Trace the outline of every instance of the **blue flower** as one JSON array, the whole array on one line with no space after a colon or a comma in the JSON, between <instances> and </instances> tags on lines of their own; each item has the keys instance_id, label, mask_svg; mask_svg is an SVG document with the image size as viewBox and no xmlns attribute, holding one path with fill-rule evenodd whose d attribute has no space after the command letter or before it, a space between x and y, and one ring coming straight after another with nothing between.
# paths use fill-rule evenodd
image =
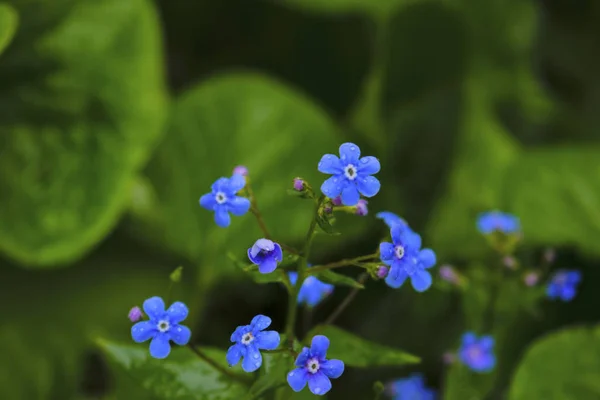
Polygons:
<instances>
[{"instance_id":1,"label":"blue flower","mask_svg":"<svg viewBox=\"0 0 600 400\"><path fill-rule=\"evenodd\" d=\"M313 276L309 276L304 281L299 291L297 300L299 304L306 304L310 307L314 307L326 297L332 293L335 285L325 283ZM292 285L296 285L298 276L297 272L289 272L288 274Z\"/></svg>"},{"instance_id":2,"label":"blue flower","mask_svg":"<svg viewBox=\"0 0 600 400\"><path fill-rule=\"evenodd\" d=\"M220 177L211 187L212 192L202 196L199 201L200 205L206 209L215 212L214 218L217 225L221 227L228 227L231 221L229 213L238 216L244 215L250 208L250 202L248 198L235 195L245 186L246 182L244 176L240 174L235 174L230 178Z\"/></svg>"},{"instance_id":3,"label":"blue flower","mask_svg":"<svg viewBox=\"0 0 600 400\"><path fill-rule=\"evenodd\" d=\"M458 353L460 361L473 371L483 373L492 371L494 369L496 362L496 358L493 352L495 342L492 336L482 336L479 338L472 332L467 332L462 337L462 343Z\"/></svg>"},{"instance_id":4,"label":"blue flower","mask_svg":"<svg viewBox=\"0 0 600 400\"><path fill-rule=\"evenodd\" d=\"M257 315L252 320L250 325L242 326L238 326L231 336L230 341L236 343L227 350L226 359L230 366L236 365L243 357L242 368L245 372L252 372L257 370L262 364L262 356L259 350L274 350L279 346L280 340L280 336L278 332L274 331L263 331L272 324L271 318L263 315Z\"/></svg>"},{"instance_id":5,"label":"blue flower","mask_svg":"<svg viewBox=\"0 0 600 400\"><path fill-rule=\"evenodd\" d=\"M432 283L432 276L426 269L433 267L436 262L436 257L434 252L430 249L421 249L421 237L404 226L397 224L392 227L391 234L393 243L385 242L380 243L380 257L382 262L390 266L390 270L385 280L388 285L393 288L399 288L409 276L413 287L417 292L422 292L428 289Z\"/></svg>"},{"instance_id":6,"label":"blue flower","mask_svg":"<svg viewBox=\"0 0 600 400\"><path fill-rule=\"evenodd\" d=\"M131 329L131 336L135 342L140 343L152 339L149 349L151 356L155 358L161 359L165 358L169 355L171 348L169 340L179 345L186 345L189 341L191 336L191 332L189 328L178 324L187 318L188 312L187 306L181 302L174 302L165 312L165 305L163 300L159 297L155 296L148 299L143 303L143 309L149 320L136 323Z\"/></svg>"},{"instance_id":7,"label":"blue flower","mask_svg":"<svg viewBox=\"0 0 600 400\"><path fill-rule=\"evenodd\" d=\"M511 214L498 211L488 211L490 212L481 213L477 220L477 226L479 231L484 234L490 234L497 231L507 234L511 234L519 232L521 228L519 218Z\"/></svg>"},{"instance_id":8,"label":"blue flower","mask_svg":"<svg viewBox=\"0 0 600 400\"><path fill-rule=\"evenodd\" d=\"M260 272L264 274L271 273L276 269L278 262L281 262L283 258L282 248L279 244L264 238L256 241L252 247L247 250L248 257L252 263L257 264Z\"/></svg>"},{"instance_id":9,"label":"blue flower","mask_svg":"<svg viewBox=\"0 0 600 400\"><path fill-rule=\"evenodd\" d=\"M436 400L436 392L433 390L425 386L424 377L420 374L413 374L406 378L397 380L391 383L389 387L391 395L393 396L393 400Z\"/></svg>"},{"instance_id":10,"label":"blue flower","mask_svg":"<svg viewBox=\"0 0 600 400\"><path fill-rule=\"evenodd\" d=\"M559 299L565 302L571 301L576 296L577 287L581 280L581 272L577 270L558 270L551 279L547 287L546 293L548 298L553 299Z\"/></svg>"},{"instance_id":11,"label":"blue flower","mask_svg":"<svg viewBox=\"0 0 600 400\"><path fill-rule=\"evenodd\" d=\"M399 224L403 226L408 226L408 225L404 219L403 219L399 216L391 212L387 211L383 211L376 214L376 217L383 220L384 222L390 229L395 225Z\"/></svg>"},{"instance_id":12,"label":"blue flower","mask_svg":"<svg viewBox=\"0 0 600 400\"><path fill-rule=\"evenodd\" d=\"M310 349L305 346L295 361L297 368L288 373L287 378L288 383L295 392L301 391L308 382L309 390L316 395L323 395L330 391L332 386L330 378L334 379L340 377L344 371L344 363L338 359L327 360L326 355L330 342L328 338L322 335L315 335L312 340Z\"/></svg>"},{"instance_id":13,"label":"blue flower","mask_svg":"<svg viewBox=\"0 0 600 400\"><path fill-rule=\"evenodd\" d=\"M332 154L327 154L322 157L318 165L318 169L320 172L333 175L324 182L321 187L321 191L329 198L334 198L341 195L343 205L348 206L353 206L357 204L360 198L360 194L366 197L371 197L376 195L380 189L380 183L377 178L370 176L379 172L380 168L380 164L377 158L370 156L360 158L360 150L358 146L352 143L344 143L339 147L340 158Z\"/></svg>"}]
</instances>

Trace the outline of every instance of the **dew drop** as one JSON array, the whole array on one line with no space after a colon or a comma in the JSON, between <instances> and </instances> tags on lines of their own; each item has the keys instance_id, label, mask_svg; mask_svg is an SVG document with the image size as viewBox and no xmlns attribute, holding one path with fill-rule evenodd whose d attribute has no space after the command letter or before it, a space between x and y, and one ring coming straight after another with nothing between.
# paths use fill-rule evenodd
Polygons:
<instances>
[{"instance_id":1,"label":"dew drop","mask_svg":"<svg viewBox=\"0 0 600 400\"><path fill-rule=\"evenodd\" d=\"M258 362L257 361L254 365L256 366L254 367L260 367L261 364Z\"/></svg>"},{"instance_id":2,"label":"dew drop","mask_svg":"<svg viewBox=\"0 0 600 400\"><path fill-rule=\"evenodd\" d=\"M356 147L355 146L351 146L350 149L351 151L355 151L356 149Z\"/></svg>"},{"instance_id":3,"label":"dew drop","mask_svg":"<svg viewBox=\"0 0 600 400\"><path fill-rule=\"evenodd\" d=\"M366 157L361 159L360 158L361 163L365 164L368 163L368 159Z\"/></svg>"},{"instance_id":4,"label":"dew drop","mask_svg":"<svg viewBox=\"0 0 600 400\"><path fill-rule=\"evenodd\" d=\"M253 358L258 359L259 358L259 354L258 353L254 353L253 356Z\"/></svg>"},{"instance_id":5,"label":"dew drop","mask_svg":"<svg viewBox=\"0 0 600 400\"><path fill-rule=\"evenodd\" d=\"M315 388L314 389L314 393L318 395L319 394L320 394L322 390L320 389L322 388L317 388L319 387Z\"/></svg>"},{"instance_id":6,"label":"dew drop","mask_svg":"<svg viewBox=\"0 0 600 400\"><path fill-rule=\"evenodd\" d=\"M289 373L288 376L293 377L294 376L294 372L293 371Z\"/></svg>"}]
</instances>

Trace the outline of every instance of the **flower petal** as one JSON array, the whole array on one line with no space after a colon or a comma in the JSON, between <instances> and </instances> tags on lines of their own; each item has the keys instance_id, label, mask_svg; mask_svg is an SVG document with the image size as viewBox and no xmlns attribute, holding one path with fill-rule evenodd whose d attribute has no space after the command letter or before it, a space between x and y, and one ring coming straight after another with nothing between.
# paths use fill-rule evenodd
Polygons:
<instances>
[{"instance_id":1,"label":"flower petal","mask_svg":"<svg viewBox=\"0 0 600 400\"><path fill-rule=\"evenodd\" d=\"M339 174L343 173L343 168L340 162L340 160L336 155L330 154L324 154L318 164L318 171L327 174Z\"/></svg>"},{"instance_id":2,"label":"flower petal","mask_svg":"<svg viewBox=\"0 0 600 400\"><path fill-rule=\"evenodd\" d=\"M166 312L172 325L179 323L187 318L188 314L188 308L184 303L180 302L175 302L170 306Z\"/></svg>"},{"instance_id":3,"label":"flower petal","mask_svg":"<svg viewBox=\"0 0 600 400\"><path fill-rule=\"evenodd\" d=\"M433 267L436 263L436 256L432 249L425 248L427 249L422 249L419 254L418 259L421 266L426 269Z\"/></svg>"},{"instance_id":4,"label":"flower petal","mask_svg":"<svg viewBox=\"0 0 600 400\"><path fill-rule=\"evenodd\" d=\"M370 175L375 174L379 172L381 168L379 160L375 157L371 156L361 157L358 167L358 173L362 175Z\"/></svg>"},{"instance_id":5,"label":"flower petal","mask_svg":"<svg viewBox=\"0 0 600 400\"><path fill-rule=\"evenodd\" d=\"M267 274L273 272L277 267L277 261L271 256L267 257L265 257L261 264L260 262L258 265L259 272L263 274Z\"/></svg>"},{"instance_id":6,"label":"flower petal","mask_svg":"<svg viewBox=\"0 0 600 400\"><path fill-rule=\"evenodd\" d=\"M323 395L327 393L331 389L332 385L330 380L323 372L319 371L318 372L308 377L308 385L311 392L316 395Z\"/></svg>"},{"instance_id":7,"label":"flower petal","mask_svg":"<svg viewBox=\"0 0 600 400\"><path fill-rule=\"evenodd\" d=\"M226 354L226 359L229 366L233 366L239 363L240 360L243 354L244 346L240 344L235 344L231 346L230 346Z\"/></svg>"},{"instance_id":8,"label":"flower petal","mask_svg":"<svg viewBox=\"0 0 600 400\"><path fill-rule=\"evenodd\" d=\"M401 287L406 280L409 275L404 270L398 267L391 267L390 271L385 279L386 284L390 287L395 289Z\"/></svg>"},{"instance_id":9,"label":"flower petal","mask_svg":"<svg viewBox=\"0 0 600 400\"><path fill-rule=\"evenodd\" d=\"M340 195L342 191L343 187L344 178L338 175L334 175L329 178L323 182L321 186L321 190L327 197L334 198Z\"/></svg>"},{"instance_id":10,"label":"flower petal","mask_svg":"<svg viewBox=\"0 0 600 400\"><path fill-rule=\"evenodd\" d=\"M230 199L227 203L227 210L236 216L241 216L247 213L250 208L250 200L244 197L236 196Z\"/></svg>"},{"instance_id":11,"label":"flower petal","mask_svg":"<svg viewBox=\"0 0 600 400\"><path fill-rule=\"evenodd\" d=\"M262 364L262 356L260 352L254 344L246 345L246 353L242 362L242 369L246 372L253 372L257 370Z\"/></svg>"},{"instance_id":12,"label":"flower petal","mask_svg":"<svg viewBox=\"0 0 600 400\"><path fill-rule=\"evenodd\" d=\"M461 344L464 348L464 346L469 346L473 344L477 341L477 337L473 332L469 331L469 332L464 333L461 339Z\"/></svg>"},{"instance_id":13,"label":"flower petal","mask_svg":"<svg viewBox=\"0 0 600 400\"><path fill-rule=\"evenodd\" d=\"M411 283L414 289L418 292L423 292L427 290L431 286L432 282L432 278L431 274L427 271L423 270L419 270L411 276Z\"/></svg>"},{"instance_id":14,"label":"flower petal","mask_svg":"<svg viewBox=\"0 0 600 400\"><path fill-rule=\"evenodd\" d=\"M363 196L368 197L373 197L379 192L381 185L378 179L372 176L368 176L366 177L359 177L356 179L358 190Z\"/></svg>"},{"instance_id":15,"label":"flower petal","mask_svg":"<svg viewBox=\"0 0 600 400\"><path fill-rule=\"evenodd\" d=\"M165 311L165 305L163 299L157 296L154 296L144 301L143 306L144 311L150 319L157 320L164 317Z\"/></svg>"},{"instance_id":16,"label":"flower petal","mask_svg":"<svg viewBox=\"0 0 600 400\"><path fill-rule=\"evenodd\" d=\"M300 392L306 386L308 379L308 372L303 368L298 368L293 370L287 374L287 381L291 388L296 392Z\"/></svg>"},{"instance_id":17,"label":"flower petal","mask_svg":"<svg viewBox=\"0 0 600 400\"><path fill-rule=\"evenodd\" d=\"M575 296L576 295L576 291L574 287L572 286L566 286L562 288L562 289L559 296L563 301L568 302L572 300Z\"/></svg>"},{"instance_id":18,"label":"flower petal","mask_svg":"<svg viewBox=\"0 0 600 400\"><path fill-rule=\"evenodd\" d=\"M155 336L152 340L150 344L149 350L152 357L159 359L164 359L169 355L171 348L168 336L163 333Z\"/></svg>"},{"instance_id":19,"label":"flower petal","mask_svg":"<svg viewBox=\"0 0 600 400\"><path fill-rule=\"evenodd\" d=\"M341 163L344 166L351 163L358 166L360 155L360 148L353 143L343 143L339 148L339 151Z\"/></svg>"},{"instance_id":20,"label":"flower petal","mask_svg":"<svg viewBox=\"0 0 600 400\"><path fill-rule=\"evenodd\" d=\"M256 240L256 241L251 248L251 253L253 258L257 258L255 257L260 254L262 250L269 252L274 250L275 248L275 244L274 242L270 240L265 238L263 238Z\"/></svg>"},{"instance_id":21,"label":"flower petal","mask_svg":"<svg viewBox=\"0 0 600 400\"><path fill-rule=\"evenodd\" d=\"M326 361L320 365L320 369L327 377L335 379L342 375L345 367L344 363L340 360L333 359Z\"/></svg>"},{"instance_id":22,"label":"flower petal","mask_svg":"<svg viewBox=\"0 0 600 400\"><path fill-rule=\"evenodd\" d=\"M215 197L213 193L209 193L202 195L199 201L200 206L201 206L206 209L212 211L217 204Z\"/></svg>"},{"instance_id":23,"label":"flower petal","mask_svg":"<svg viewBox=\"0 0 600 400\"><path fill-rule=\"evenodd\" d=\"M298 273L294 271L288 273L288 276L292 285L296 285L297 280L298 276Z\"/></svg>"},{"instance_id":24,"label":"flower petal","mask_svg":"<svg viewBox=\"0 0 600 400\"><path fill-rule=\"evenodd\" d=\"M422 239L420 235L414 232L410 231L411 232L406 232L406 246L411 248L412 250L417 251L421 248L422 243Z\"/></svg>"},{"instance_id":25,"label":"flower petal","mask_svg":"<svg viewBox=\"0 0 600 400\"><path fill-rule=\"evenodd\" d=\"M322 335L317 335L312 338L310 351L312 355L321 359L326 359L326 354L330 344L330 340L326 336Z\"/></svg>"},{"instance_id":26,"label":"flower petal","mask_svg":"<svg viewBox=\"0 0 600 400\"><path fill-rule=\"evenodd\" d=\"M391 227L397 224L406 225L406 220L405 222L402 218L392 212L384 211L376 214L376 217L383 220L386 225L391 229Z\"/></svg>"},{"instance_id":27,"label":"flower petal","mask_svg":"<svg viewBox=\"0 0 600 400\"><path fill-rule=\"evenodd\" d=\"M264 350L272 350L276 349L279 345L280 341L280 336L278 332L274 331L263 331L256 334L254 342L259 349Z\"/></svg>"},{"instance_id":28,"label":"flower petal","mask_svg":"<svg viewBox=\"0 0 600 400\"><path fill-rule=\"evenodd\" d=\"M226 206L221 205L221 206L216 207L215 212L214 219L217 225L224 228L228 227L230 225L231 219Z\"/></svg>"},{"instance_id":29,"label":"flower petal","mask_svg":"<svg viewBox=\"0 0 600 400\"><path fill-rule=\"evenodd\" d=\"M246 326L238 326L235 330L230 337L230 341L233 342L237 342L241 341L243 335L251 330L249 325L244 325Z\"/></svg>"},{"instance_id":30,"label":"flower petal","mask_svg":"<svg viewBox=\"0 0 600 400\"><path fill-rule=\"evenodd\" d=\"M299 367L304 367L310 356L310 349L306 347L304 347L297 357L295 361L295 365Z\"/></svg>"},{"instance_id":31,"label":"flower petal","mask_svg":"<svg viewBox=\"0 0 600 400\"><path fill-rule=\"evenodd\" d=\"M360 198L359 192L355 184L349 183L343 189L341 194L342 200L342 204L346 206L355 206L358 202Z\"/></svg>"},{"instance_id":32,"label":"flower petal","mask_svg":"<svg viewBox=\"0 0 600 400\"><path fill-rule=\"evenodd\" d=\"M191 337L191 330L186 326L177 324L169 329L170 339L178 345L182 346L187 344Z\"/></svg>"},{"instance_id":33,"label":"flower petal","mask_svg":"<svg viewBox=\"0 0 600 400\"><path fill-rule=\"evenodd\" d=\"M405 232L406 230L404 226L398 224L391 227L390 232L392 240L392 241L394 245L398 245L399 244L405 246L406 244L405 242L404 244Z\"/></svg>"},{"instance_id":34,"label":"flower petal","mask_svg":"<svg viewBox=\"0 0 600 400\"><path fill-rule=\"evenodd\" d=\"M133 340L138 343L141 343L146 341L153 337L158 331L155 323L148 321L141 321L132 326L131 331L131 335Z\"/></svg>"},{"instance_id":35,"label":"flower petal","mask_svg":"<svg viewBox=\"0 0 600 400\"><path fill-rule=\"evenodd\" d=\"M252 332L258 332L263 330L270 326L272 322L271 318L267 316L259 314L255 316L252 320L250 325L251 327Z\"/></svg>"},{"instance_id":36,"label":"flower petal","mask_svg":"<svg viewBox=\"0 0 600 400\"><path fill-rule=\"evenodd\" d=\"M579 283L581 280L581 272L577 270L572 270L567 272L567 279L570 283L575 284Z\"/></svg>"},{"instance_id":37,"label":"flower petal","mask_svg":"<svg viewBox=\"0 0 600 400\"><path fill-rule=\"evenodd\" d=\"M480 340L479 344L482 349L486 351L492 351L493 348L495 344L495 341L493 337L489 335L480 338Z\"/></svg>"},{"instance_id":38,"label":"flower petal","mask_svg":"<svg viewBox=\"0 0 600 400\"><path fill-rule=\"evenodd\" d=\"M223 192L227 191L227 189L229 181L226 177L222 177L218 179L211 185L211 190L216 193L216 192L223 191Z\"/></svg>"},{"instance_id":39,"label":"flower petal","mask_svg":"<svg viewBox=\"0 0 600 400\"><path fill-rule=\"evenodd\" d=\"M239 174L233 174L228 180L227 185L227 189L229 193L234 194L243 189L246 183L246 180L244 176Z\"/></svg>"},{"instance_id":40,"label":"flower petal","mask_svg":"<svg viewBox=\"0 0 600 400\"><path fill-rule=\"evenodd\" d=\"M380 259L388 265L390 265L391 261L393 260L394 254L394 246L392 243L386 242L382 242L379 247L380 253Z\"/></svg>"},{"instance_id":41,"label":"flower petal","mask_svg":"<svg viewBox=\"0 0 600 400\"><path fill-rule=\"evenodd\" d=\"M274 243L273 257L277 262L281 262L283 258L283 252L281 247L278 243Z\"/></svg>"}]
</instances>

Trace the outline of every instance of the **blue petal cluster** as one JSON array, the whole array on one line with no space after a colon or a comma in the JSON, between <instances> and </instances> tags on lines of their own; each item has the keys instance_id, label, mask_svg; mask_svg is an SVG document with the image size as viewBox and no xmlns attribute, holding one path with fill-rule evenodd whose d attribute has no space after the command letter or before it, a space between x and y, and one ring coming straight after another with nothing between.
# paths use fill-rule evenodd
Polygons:
<instances>
[{"instance_id":1,"label":"blue petal cluster","mask_svg":"<svg viewBox=\"0 0 600 400\"><path fill-rule=\"evenodd\" d=\"M436 400L436 392L433 390L425 386L425 382L422 374L413 374L406 378L397 380L391 383L389 387L389 390L394 400Z\"/></svg>"},{"instance_id":2,"label":"blue petal cluster","mask_svg":"<svg viewBox=\"0 0 600 400\"><path fill-rule=\"evenodd\" d=\"M211 193L205 194L200 198L199 202L202 207L215 213L214 218L217 225L221 227L228 227L231 222L230 213L236 216L241 216L248 212L250 208L250 203L249 199L237 195L238 192L245 187L246 182L244 176L240 174L235 174L230 178L220 177L211 187Z\"/></svg>"},{"instance_id":3,"label":"blue petal cluster","mask_svg":"<svg viewBox=\"0 0 600 400\"><path fill-rule=\"evenodd\" d=\"M235 366L243 357L242 368L245 372L252 372L257 370L262 364L262 356L259 350L274 350L279 346L280 340L280 336L278 332L274 331L263 331L272 324L271 318L263 315L256 315L249 325L237 327L231 336L230 341L236 343L227 350L226 359L230 366Z\"/></svg>"},{"instance_id":4,"label":"blue petal cluster","mask_svg":"<svg viewBox=\"0 0 600 400\"><path fill-rule=\"evenodd\" d=\"M313 336L310 349L305 346L295 361L297 368L288 373L287 378L288 383L294 392L299 392L308 384L309 390L316 395L324 395L331 389L332 385L330 379L334 379L340 377L344 371L344 363L339 360L327 360L326 355L330 342L326 336L320 335Z\"/></svg>"},{"instance_id":5,"label":"blue petal cluster","mask_svg":"<svg viewBox=\"0 0 600 400\"><path fill-rule=\"evenodd\" d=\"M380 171L380 164L377 158L370 156L360 158L361 153L359 147L352 143L345 143L340 146L339 150L340 158L332 154L327 154L322 157L318 165L318 170L323 173L333 175L324 182L321 187L321 192L331 199L341 195L342 204L346 206L355 206L359 201L361 194L366 197L371 197L376 195L380 189L380 183L378 179L372 176Z\"/></svg>"},{"instance_id":6,"label":"blue petal cluster","mask_svg":"<svg viewBox=\"0 0 600 400\"><path fill-rule=\"evenodd\" d=\"M254 264L258 265L259 271L264 274L273 272L276 268L278 263L282 261L283 257L282 249L280 245L268 239L263 238L257 240L252 247L247 250L249 260Z\"/></svg>"},{"instance_id":7,"label":"blue petal cluster","mask_svg":"<svg viewBox=\"0 0 600 400\"><path fill-rule=\"evenodd\" d=\"M131 329L131 335L134 341L138 343L144 342L151 339L149 350L152 357L159 359L166 358L169 354L171 349L170 340L179 345L186 345L189 341L191 336L191 332L189 328L179 324L188 316L188 308L181 302L174 302L165 312L165 305L163 299L156 296L148 299L143 303L143 309L149 320L136 323Z\"/></svg>"},{"instance_id":8,"label":"blue petal cluster","mask_svg":"<svg viewBox=\"0 0 600 400\"><path fill-rule=\"evenodd\" d=\"M485 335L478 338L473 332L467 332L462 337L462 342L458 354L460 361L472 370L476 372L483 373L489 372L494 369L496 362L496 358L494 354L494 348L495 342L492 336Z\"/></svg>"},{"instance_id":9,"label":"blue petal cluster","mask_svg":"<svg viewBox=\"0 0 600 400\"><path fill-rule=\"evenodd\" d=\"M398 224L394 224L391 229L391 235L393 243L385 242L380 243L380 260L391 268L385 280L388 285L393 288L398 288L409 278L414 289L420 293L426 290L432 285L432 276L427 270L435 265L436 261L435 253L430 249L421 249L421 237L415 233L406 225Z\"/></svg>"},{"instance_id":10,"label":"blue petal cluster","mask_svg":"<svg viewBox=\"0 0 600 400\"><path fill-rule=\"evenodd\" d=\"M559 299L565 302L571 301L575 296L577 292L577 287L581 280L581 272L577 270L558 270L551 279L546 290L547 297L551 299Z\"/></svg>"},{"instance_id":11,"label":"blue petal cluster","mask_svg":"<svg viewBox=\"0 0 600 400\"><path fill-rule=\"evenodd\" d=\"M490 211L480 214L477 220L477 226L479 231L484 234L490 234L497 231L507 234L511 234L518 233L521 229L520 221L519 218L511 214L498 211Z\"/></svg>"},{"instance_id":12,"label":"blue petal cluster","mask_svg":"<svg viewBox=\"0 0 600 400\"><path fill-rule=\"evenodd\" d=\"M334 285L325 283L313 276L309 276L304 281L299 291L297 300L299 304L305 304L310 307L314 307L334 291ZM297 272L289 272L288 275L293 286L296 285L298 276Z\"/></svg>"}]
</instances>

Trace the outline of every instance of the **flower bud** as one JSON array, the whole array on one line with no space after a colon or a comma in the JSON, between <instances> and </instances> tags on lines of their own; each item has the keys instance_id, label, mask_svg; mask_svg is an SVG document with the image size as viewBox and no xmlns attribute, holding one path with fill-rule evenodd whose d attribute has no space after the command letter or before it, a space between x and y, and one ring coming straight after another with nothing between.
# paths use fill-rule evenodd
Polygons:
<instances>
[{"instance_id":1,"label":"flower bud","mask_svg":"<svg viewBox=\"0 0 600 400\"><path fill-rule=\"evenodd\" d=\"M456 360L456 354L452 352L445 352L442 357L444 364L448 365L453 364Z\"/></svg>"},{"instance_id":2,"label":"flower bud","mask_svg":"<svg viewBox=\"0 0 600 400\"><path fill-rule=\"evenodd\" d=\"M555 249L551 248L549 248L544 251L543 258L546 263L550 264L554 262L556 258L556 253Z\"/></svg>"},{"instance_id":3,"label":"flower bud","mask_svg":"<svg viewBox=\"0 0 600 400\"><path fill-rule=\"evenodd\" d=\"M377 268L376 274L379 279L384 279L387 275L389 271L389 268L385 266L382 265Z\"/></svg>"},{"instance_id":4,"label":"flower bud","mask_svg":"<svg viewBox=\"0 0 600 400\"><path fill-rule=\"evenodd\" d=\"M332 204L336 206L340 206L342 205L342 201L341 196L338 196L332 199Z\"/></svg>"},{"instance_id":5,"label":"flower bud","mask_svg":"<svg viewBox=\"0 0 600 400\"><path fill-rule=\"evenodd\" d=\"M503 259L503 264L508 268L512 270L515 270L517 267L517 262L515 258L511 256L505 256Z\"/></svg>"},{"instance_id":6,"label":"flower bud","mask_svg":"<svg viewBox=\"0 0 600 400\"><path fill-rule=\"evenodd\" d=\"M524 282L526 285L527 286L531 287L536 285L538 283L539 279L539 274L536 272L528 272L524 277Z\"/></svg>"},{"instance_id":7,"label":"flower bud","mask_svg":"<svg viewBox=\"0 0 600 400\"><path fill-rule=\"evenodd\" d=\"M367 205L368 201L364 199L360 199L356 206L356 215L362 216L366 216L368 214L368 210Z\"/></svg>"},{"instance_id":8,"label":"flower bud","mask_svg":"<svg viewBox=\"0 0 600 400\"><path fill-rule=\"evenodd\" d=\"M241 175L244 176L248 176L248 168L242 165L237 165L233 170L233 174Z\"/></svg>"},{"instance_id":9,"label":"flower bud","mask_svg":"<svg viewBox=\"0 0 600 400\"><path fill-rule=\"evenodd\" d=\"M293 187L296 191L300 191L304 190L305 186L305 185L304 181L300 178L295 178L293 181Z\"/></svg>"},{"instance_id":10,"label":"flower bud","mask_svg":"<svg viewBox=\"0 0 600 400\"><path fill-rule=\"evenodd\" d=\"M458 284L460 279L458 275L454 269L449 265L444 265L439 268L439 274L442 279L449 282L454 284Z\"/></svg>"},{"instance_id":11,"label":"flower bud","mask_svg":"<svg viewBox=\"0 0 600 400\"><path fill-rule=\"evenodd\" d=\"M141 310L138 306L134 306L129 312L128 317L129 318L131 322L136 322L142 319L143 314Z\"/></svg>"}]
</instances>

